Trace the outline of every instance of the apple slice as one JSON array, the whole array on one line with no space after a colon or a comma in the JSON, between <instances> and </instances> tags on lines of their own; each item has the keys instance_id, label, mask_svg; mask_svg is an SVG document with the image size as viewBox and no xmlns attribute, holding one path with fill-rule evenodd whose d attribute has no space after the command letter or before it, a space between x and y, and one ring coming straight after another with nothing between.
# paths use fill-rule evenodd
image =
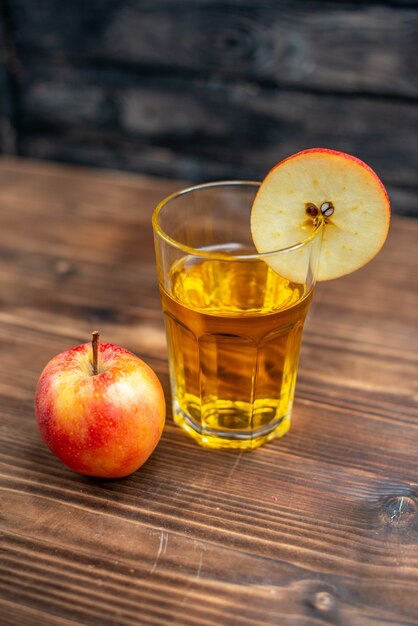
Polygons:
<instances>
[{"instance_id":1,"label":"apple slice","mask_svg":"<svg viewBox=\"0 0 418 626\"><path fill-rule=\"evenodd\" d=\"M390 218L390 206L388 196L382 182L371 168L359 159L346 153L320 148L315 148L300 152L284 160L272 169L262 183L253 204L251 216L251 232L256 249L260 253L271 252L295 245L307 239L320 219L324 222L322 242L317 276L317 280L322 281L339 277L350 273L366 264L379 252L386 239ZM304 282L306 277L306 267L308 260L308 251L305 245L291 252L269 256L266 260L274 270L293 282Z\"/></svg>"}]
</instances>

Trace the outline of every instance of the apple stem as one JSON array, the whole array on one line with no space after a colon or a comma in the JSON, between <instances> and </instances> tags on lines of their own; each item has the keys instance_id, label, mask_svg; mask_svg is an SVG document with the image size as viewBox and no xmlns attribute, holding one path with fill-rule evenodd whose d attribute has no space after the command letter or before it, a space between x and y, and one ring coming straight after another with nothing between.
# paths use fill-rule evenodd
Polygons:
<instances>
[{"instance_id":1,"label":"apple stem","mask_svg":"<svg viewBox=\"0 0 418 626\"><path fill-rule=\"evenodd\" d=\"M92 340L93 362L92 364L93 368L93 375L97 375L98 373L98 352L99 332L97 331L93 331L92 334Z\"/></svg>"}]
</instances>

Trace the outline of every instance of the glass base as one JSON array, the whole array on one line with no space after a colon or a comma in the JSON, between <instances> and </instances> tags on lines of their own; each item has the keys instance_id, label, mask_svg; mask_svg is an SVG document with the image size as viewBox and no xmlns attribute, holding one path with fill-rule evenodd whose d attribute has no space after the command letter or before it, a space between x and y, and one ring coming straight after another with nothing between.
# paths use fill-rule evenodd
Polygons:
<instances>
[{"instance_id":1,"label":"glass base","mask_svg":"<svg viewBox=\"0 0 418 626\"><path fill-rule=\"evenodd\" d=\"M174 401L173 406L173 419L176 424L203 447L215 449L233 449L250 451L276 438L283 436L289 430L290 424L290 416L284 416L254 431L244 430L235 430L237 431L204 428L185 412Z\"/></svg>"}]
</instances>

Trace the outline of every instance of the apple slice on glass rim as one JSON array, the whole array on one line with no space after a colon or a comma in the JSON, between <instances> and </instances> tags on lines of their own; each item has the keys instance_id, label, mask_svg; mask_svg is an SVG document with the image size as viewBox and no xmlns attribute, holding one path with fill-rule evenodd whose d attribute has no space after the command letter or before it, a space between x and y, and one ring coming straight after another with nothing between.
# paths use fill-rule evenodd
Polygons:
<instances>
[{"instance_id":1,"label":"apple slice on glass rim","mask_svg":"<svg viewBox=\"0 0 418 626\"><path fill-rule=\"evenodd\" d=\"M322 242L317 275L317 280L322 281L337 278L355 271L371 260L380 250L386 240L390 219L390 203L384 186L373 170L358 158L345 153L323 148L314 148L297 153L283 160L270 171L262 183L253 203L251 218L251 231L255 247L259 253L271 252L293 246L308 239L322 219L323 225ZM278 254L266 258L266 262L277 272L293 282L303 282L306 273L307 253L306 246L301 246L290 255Z\"/></svg>"}]
</instances>

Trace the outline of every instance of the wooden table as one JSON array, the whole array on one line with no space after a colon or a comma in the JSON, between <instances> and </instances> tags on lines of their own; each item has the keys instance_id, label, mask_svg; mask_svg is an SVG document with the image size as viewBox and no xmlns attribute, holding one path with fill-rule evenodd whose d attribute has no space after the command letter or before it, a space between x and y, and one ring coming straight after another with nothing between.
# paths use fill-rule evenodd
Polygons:
<instances>
[{"instance_id":1,"label":"wooden table","mask_svg":"<svg viewBox=\"0 0 418 626\"><path fill-rule=\"evenodd\" d=\"M88 340L92 329L100 327L102 338L123 345L141 356L158 372L169 400L166 347L157 286L150 219L156 201L182 184L137 176L112 174L46 164L5 160L0 165L0 488L0 626L141 625L218 626L417 625L418 621L418 559L417 268L418 222L395 217L385 249L371 264L349 277L319 285L305 333L292 430L285 438L248 454L203 450L169 421L159 446L144 468L123 480L96 480L74 474L53 457L38 436L33 414L33 392L41 369L54 354Z\"/></svg>"}]
</instances>

